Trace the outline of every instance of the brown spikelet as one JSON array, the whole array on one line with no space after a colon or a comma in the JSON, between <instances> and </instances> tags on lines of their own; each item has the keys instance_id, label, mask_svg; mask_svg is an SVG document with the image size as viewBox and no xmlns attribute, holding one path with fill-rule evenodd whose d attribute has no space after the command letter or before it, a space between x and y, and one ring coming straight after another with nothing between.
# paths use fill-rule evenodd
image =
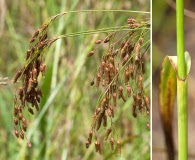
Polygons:
<instances>
[{"instance_id":1,"label":"brown spikelet","mask_svg":"<svg viewBox=\"0 0 195 160\"><path fill-rule=\"evenodd\" d=\"M114 107L116 107L116 103L117 95L116 93L113 93L113 103Z\"/></svg>"},{"instance_id":2,"label":"brown spikelet","mask_svg":"<svg viewBox=\"0 0 195 160\"><path fill-rule=\"evenodd\" d=\"M28 80L28 84L27 91L28 92L32 89L33 85L33 80L31 78Z\"/></svg>"},{"instance_id":3,"label":"brown spikelet","mask_svg":"<svg viewBox=\"0 0 195 160\"><path fill-rule=\"evenodd\" d=\"M112 116L112 112L108 107L107 112L108 116L111 117Z\"/></svg>"},{"instance_id":4,"label":"brown spikelet","mask_svg":"<svg viewBox=\"0 0 195 160\"><path fill-rule=\"evenodd\" d=\"M150 124L147 122L146 126L149 131L150 131Z\"/></svg>"},{"instance_id":5,"label":"brown spikelet","mask_svg":"<svg viewBox=\"0 0 195 160\"><path fill-rule=\"evenodd\" d=\"M109 108L111 112L111 116L114 117L114 108L111 104L109 107Z\"/></svg>"},{"instance_id":6,"label":"brown spikelet","mask_svg":"<svg viewBox=\"0 0 195 160\"><path fill-rule=\"evenodd\" d=\"M47 25L46 23L42 25L41 28L41 32L45 31L48 27L48 23Z\"/></svg>"},{"instance_id":7,"label":"brown spikelet","mask_svg":"<svg viewBox=\"0 0 195 160\"><path fill-rule=\"evenodd\" d=\"M94 51L90 51L87 56L90 57L93 55L94 55Z\"/></svg>"},{"instance_id":8,"label":"brown spikelet","mask_svg":"<svg viewBox=\"0 0 195 160\"><path fill-rule=\"evenodd\" d=\"M99 152L101 155L101 148L100 143L101 142L97 141L95 143L96 152Z\"/></svg>"},{"instance_id":9,"label":"brown spikelet","mask_svg":"<svg viewBox=\"0 0 195 160\"><path fill-rule=\"evenodd\" d=\"M44 72L45 74L46 64L41 64L39 68L39 69L43 76Z\"/></svg>"},{"instance_id":10,"label":"brown spikelet","mask_svg":"<svg viewBox=\"0 0 195 160\"><path fill-rule=\"evenodd\" d=\"M112 152L114 151L114 138L110 138L110 144Z\"/></svg>"},{"instance_id":11,"label":"brown spikelet","mask_svg":"<svg viewBox=\"0 0 195 160\"><path fill-rule=\"evenodd\" d=\"M47 39L47 33L43 34L43 35L39 37L39 41L43 41Z\"/></svg>"},{"instance_id":12,"label":"brown spikelet","mask_svg":"<svg viewBox=\"0 0 195 160\"><path fill-rule=\"evenodd\" d=\"M95 82L94 83L94 78L90 83L91 86L93 86Z\"/></svg>"},{"instance_id":13,"label":"brown spikelet","mask_svg":"<svg viewBox=\"0 0 195 160\"><path fill-rule=\"evenodd\" d=\"M18 120L15 116L14 118L14 124L17 125L18 125Z\"/></svg>"},{"instance_id":14,"label":"brown spikelet","mask_svg":"<svg viewBox=\"0 0 195 160\"><path fill-rule=\"evenodd\" d=\"M143 38L139 38L139 44L142 45L143 43Z\"/></svg>"},{"instance_id":15,"label":"brown spikelet","mask_svg":"<svg viewBox=\"0 0 195 160\"><path fill-rule=\"evenodd\" d=\"M30 56L31 52L32 51L28 49L26 52L26 59L27 61Z\"/></svg>"},{"instance_id":16,"label":"brown spikelet","mask_svg":"<svg viewBox=\"0 0 195 160\"><path fill-rule=\"evenodd\" d=\"M126 101L126 100L123 94L123 87L121 86L120 85L118 89L119 91L118 97L119 99L122 98L125 103Z\"/></svg>"},{"instance_id":17,"label":"brown spikelet","mask_svg":"<svg viewBox=\"0 0 195 160\"><path fill-rule=\"evenodd\" d=\"M16 83L19 77L20 77L22 73L21 69L20 71L18 71L13 79L13 83Z\"/></svg>"},{"instance_id":18,"label":"brown spikelet","mask_svg":"<svg viewBox=\"0 0 195 160\"><path fill-rule=\"evenodd\" d=\"M137 118L136 107L136 105L133 105L132 111L133 113L132 114L134 118Z\"/></svg>"},{"instance_id":19,"label":"brown spikelet","mask_svg":"<svg viewBox=\"0 0 195 160\"><path fill-rule=\"evenodd\" d=\"M132 23L134 24L129 24L130 28L133 29L137 28L141 25L138 23Z\"/></svg>"},{"instance_id":20,"label":"brown spikelet","mask_svg":"<svg viewBox=\"0 0 195 160\"><path fill-rule=\"evenodd\" d=\"M110 41L110 37L106 37L108 38L105 38L103 42L106 43L108 43Z\"/></svg>"},{"instance_id":21,"label":"brown spikelet","mask_svg":"<svg viewBox=\"0 0 195 160\"><path fill-rule=\"evenodd\" d=\"M92 136L93 136L93 132L92 129L89 133L89 137L88 138L89 144L91 144Z\"/></svg>"},{"instance_id":22,"label":"brown spikelet","mask_svg":"<svg viewBox=\"0 0 195 160\"><path fill-rule=\"evenodd\" d=\"M36 38L32 37L30 40L30 43L33 43L34 42Z\"/></svg>"},{"instance_id":23,"label":"brown spikelet","mask_svg":"<svg viewBox=\"0 0 195 160\"><path fill-rule=\"evenodd\" d=\"M17 106L15 106L14 109L14 115L17 116L19 112L19 110Z\"/></svg>"},{"instance_id":24,"label":"brown spikelet","mask_svg":"<svg viewBox=\"0 0 195 160\"><path fill-rule=\"evenodd\" d=\"M15 130L14 133L17 138L19 138L19 134L17 130Z\"/></svg>"},{"instance_id":25,"label":"brown spikelet","mask_svg":"<svg viewBox=\"0 0 195 160\"><path fill-rule=\"evenodd\" d=\"M100 73L97 73L96 78L96 87L98 88L100 84L101 77Z\"/></svg>"},{"instance_id":26,"label":"brown spikelet","mask_svg":"<svg viewBox=\"0 0 195 160\"><path fill-rule=\"evenodd\" d=\"M101 84L103 88L106 84L104 78L101 83Z\"/></svg>"},{"instance_id":27,"label":"brown spikelet","mask_svg":"<svg viewBox=\"0 0 195 160\"><path fill-rule=\"evenodd\" d=\"M19 113L18 115L20 121L21 119L22 121L23 117L22 113Z\"/></svg>"},{"instance_id":28,"label":"brown spikelet","mask_svg":"<svg viewBox=\"0 0 195 160\"><path fill-rule=\"evenodd\" d=\"M96 112L96 116L97 115L100 113L101 109L99 106L96 110L95 114Z\"/></svg>"},{"instance_id":29,"label":"brown spikelet","mask_svg":"<svg viewBox=\"0 0 195 160\"><path fill-rule=\"evenodd\" d=\"M36 30L33 36L31 37L36 38L39 34L39 30Z\"/></svg>"},{"instance_id":30,"label":"brown spikelet","mask_svg":"<svg viewBox=\"0 0 195 160\"><path fill-rule=\"evenodd\" d=\"M28 141L27 144L28 147L30 148L32 145L30 141Z\"/></svg>"},{"instance_id":31,"label":"brown spikelet","mask_svg":"<svg viewBox=\"0 0 195 160\"><path fill-rule=\"evenodd\" d=\"M39 41L37 48L39 49L37 50L41 50L47 45L45 43L41 41L40 43Z\"/></svg>"},{"instance_id":32,"label":"brown spikelet","mask_svg":"<svg viewBox=\"0 0 195 160\"><path fill-rule=\"evenodd\" d=\"M100 145L99 141L95 141L95 144L96 152L99 152L100 150Z\"/></svg>"},{"instance_id":33,"label":"brown spikelet","mask_svg":"<svg viewBox=\"0 0 195 160\"><path fill-rule=\"evenodd\" d=\"M127 89L128 97L131 97L131 90L132 90L130 85L127 85Z\"/></svg>"},{"instance_id":34,"label":"brown spikelet","mask_svg":"<svg viewBox=\"0 0 195 160\"><path fill-rule=\"evenodd\" d=\"M143 80L142 75L139 75L138 78L138 85L139 89L141 89L142 91L143 85Z\"/></svg>"},{"instance_id":35,"label":"brown spikelet","mask_svg":"<svg viewBox=\"0 0 195 160\"><path fill-rule=\"evenodd\" d=\"M97 117L96 112L93 117L93 122L92 125L94 129L96 126L97 121Z\"/></svg>"},{"instance_id":36,"label":"brown spikelet","mask_svg":"<svg viewBox=\"0 0 195 160\"><path fill-rule=\"evenodd\" d=\"M96 40L95 44L100 44L102 41L103 40Z\"/></svg>"},{"instance_id":37,"label":"brown spikelet","mask_svg":"<svg viewBox=\"0 0 195 160\"><path fill-rule=\"evenodd\" d=\"M27 125L23 124L22 127L24 132L25 131L26 133L27 129Z\"/></svg>"},{"instance_id":38,"label":"brown spikelet","mask_svg":"<svg viewBox=\"0 0 195 160\"><path fill-rule=\"evenodd\" d=\"M26 125L27 125L27 122L25 118L23 116L22 121L22 123Z\"/></svg>"},{"instance_id":39,"label":"brown spikelet","mask_svg":"<svg viewBox=\"0 0 195 160\"><path fill-rule=\"evenodd\" d=\"M108 128L105 136L105 142L107 140L112 130L110 127L109 130Z\"/></svg>"},{"instance_id":40,"label":"brown spikelet","mask_svg":"<svg viewBox=\"0 0 195 160\"><path fill-rule=\"evenodd\" d=\"M98 117L96 128L96 130L99 130L100 127L103 119L103 114L101 113Z\"/></svg>"},{"instance_id":41,"label":"brown spikelet","mask_svg":"<svg viewBox=\"0 0 195 160\"><path fill-rule=\"evenodd\" d=\"M128 24L133 24L137 21L133 18L128 18L127 21Z\"/></svg>"},{"instance_id":42,"label":"brown spikelet","mask_svg":"<svg viewBox=\"0 0 195 160\"><path fill-rule=\"evenodd\" d=\"M29 107L28 110L33 116L34 114L33 109Z\"/></svg>"},{"instance_id":43,"label":"brown spikelet","mask_svg":"<svg viewBox=\"0 0 195 160\"><path fill-rule=\"evenodd\" d=\"M32 72L33 80L34 81L38 80L37 79L38 73L36 68L34 68Z\"/></svg>"},{"instance_id":44,"label":"brown spikelet","mask_svg":"<svg viewBox=\"0 0 195 160\"><path fill-rule=\"evenodd\" d=\"M121 156L121 142L119 141L117 141L117 143L118 155Z\"/></svg>"},{"instance_id":45,"label":"brown spikelet","mask_svg":"<svg viewBox=\"0 0 195 160\"><path fill-rule=\"evenodd\" d=\"M24 139L24 132L22 131L21 130L20 135L21 139Z\"/></svg>"},{"instance_id":46,"label":"brown spikelet","mask_svg":"<svg viewBox=\"0 0 195 160\"><path fill-rule=\"evenodd\" d=\"M107 115L105 113L103 116L103 126L106 127L107 125Z\"/></svg>"},{"instance_id":47,"label":"brown spikelet","mask_svg":"<svg viewBox=\"0 0 195 160\"><path fill-rule=\"evenodd\" d=\"M117 55L119 51L119 49L116 49L112 54L113 57Z\"/></svg>"},{"instance_id":48,"label":"brown spikelet","mask_svg":"<svg viewBox=\"0 0 195 160\"><path fill-rule=\"evenodd\" d=\"M89 148L90 142L88 141L86 141L86 148Z\"/></svg>"}]
</instances>

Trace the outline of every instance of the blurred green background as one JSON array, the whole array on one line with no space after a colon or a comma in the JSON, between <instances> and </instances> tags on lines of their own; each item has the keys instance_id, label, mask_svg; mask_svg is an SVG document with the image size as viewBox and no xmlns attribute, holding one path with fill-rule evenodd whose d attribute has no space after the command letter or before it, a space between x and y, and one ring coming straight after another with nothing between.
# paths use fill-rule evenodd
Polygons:
<instances>
[{"instance_id":1,"label":"blurred green background","mask_svg":"<svg viewBox=\"0 0 195 160\"><path fill-rule=\"evenodd\" d=\"M101 9L119 9L130 10L149 11L150 5L149 0L120 0L102 0L98 1L92 0L82 0L84 1L74 0L70 1L64 0L48 0L44 1L40 0L22 0L24 1L0 0L0 77L9 77L8 86L0 86L0 159L4 160L45 159L49 160L64 159L72 160L101 159L118 159L122 160L131 159L137 160L150 159L150 133L146 128L146 118L142 117L135 119L132 117L131 110L128 103L121 103L120 109L116 111L116 128L123 141L129 132L133 135L138 135L138 137L126 143L122 148L122 156L117 156L117 153L110 154L111 152L109 144L105 142L103 155L96 154L94 144L88 149L85 148L85 142L89 133L97 99L101 92L94 87L90 87L90 81L94 78L98 66L100 62L101 55L97 55L91 59L86 58L87 53L94 48L94 41L98 38L104 38L107 34L82 36L58 40L49 50L46 56L46 61L47 67L45 77L41 82L41 86L43 90L44 97L41 101L40 107L41 111L33 116L26 112L26 116L29 124L27 134L33 146L30 149L26 147L26 142L14 137L13 132L13 119L12 108L15 89L11 81L16 71L18 71L24 63L25 53L29 46L28 45L29 40L34 31L42 25L47 18L61 12L72 10ZM89 13L69 14L59 20L50 30L50 36L101 28L112 27L126 24L126 21L128 17L141 18L139 14L105 12L107 13ZM147 68L147 73L149 78L150 65L148 61Z\"/></svg>"},{"instance_id":2,"label":"blurred green background","mask_svg":"<svg viewBox=\"0 0 195 160\"><path fill-rule=\"evenodd\" d=\"M153 132L152 137L153 159L163 160L167 160L166 153L166 149L164 141L164 136L162 128L160 116L159 111L159 97L158 99L159 91L159 82L161 65L163 60L166 55L176 55L176 13L174 9L175 4L173 0L164 0L160 1L153 1L152 8L152 39L153 43L152 52L152 77L153 81L152 86L152 120ZM195 130L194 123L195 119L194 114L195 116L195 110L194 106L195 102L195 97L194 93L195 87L194 88L195 78L195 66L193 62L195 58L194 54L195 52L195 21L194 16L195 10L195 1L191 0L185 0L185 8L189 11L194 12L189 15L194 17L194 19L186 15L185 18L185 28L184 32L185 36L185 50L189 52L191 56L192 61L191 72L190 70L189 81L188 101L189 105L188 108L189 118L188 116L189 124L188 122L189 131L188 135L189 151L188 156L189 160L195 159L195 139L194 134ZM174 111L174 120L173 124L174 134L175 154L177 157L177 109L175 104Z\"/></svg>"}]
</instances>

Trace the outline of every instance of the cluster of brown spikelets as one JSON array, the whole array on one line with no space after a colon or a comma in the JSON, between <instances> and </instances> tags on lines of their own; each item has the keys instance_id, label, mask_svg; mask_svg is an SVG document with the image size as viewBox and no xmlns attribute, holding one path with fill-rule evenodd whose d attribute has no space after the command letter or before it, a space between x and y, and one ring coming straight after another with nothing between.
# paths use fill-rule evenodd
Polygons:
<instances>
[{"instance_id":1,"label":"cluster of brown spikelets","mask_svg":"<svg viewBox=\"0 0 195 160\"><path fill-rule=\"evenodd\" d=\"M138 29L147 25L147 24L138 23L135 19L129 18L127 21L130 29L122 36L120 34L116 42L115 39L120 30L111 34L103 40L97 40L95 45L100 45L101 43L110 44L105 55L104 54L95 79L91 82L91 86L95 84L97 88L101 87L104 91L99 102L94 114L92 126L88 139L86 143L86 148L88 148L92 142L92 138L94 137L96 152L102 153L100 141L98 137L97 132L102 125L107 130L104 139L106 142L108 139L113 152L116 144L118 150L118 154L121 155L121 141L120 141L112 136L114 112L117 107L117 100L127 101L127 98L133 98L132 115L136 118L139 110L143 114L150 115L149 98L144 95L143 76L145 71L144 66L143 54L141 51L144 39L142 37L144 34L144 30ZM13 83L20 84L22 85L15 92L13 109L14 115L13 119L14 123L15 137L23 139L27 139L25 132L27 131L28 125L24 112L27 109L30 114L34 115L34 110L39 111L39 104L43 95L39 84L38 78L44 74L46 67L44 60L44 56L49 47L58 39L63 37L49 38L48 39L47 32L51 24L66 13L62 13L52 17L39 28L30 39L30 47L26 52L26 56L25 63L21 70L18 71L13 79ZM91 57L96 51L96 50L89 52L88 57ZM31 144L28 139L27 146L31 148ZM108 116L110 119L110 126L108 123ZM149 124L147 124L147 125L149 129Z\"/></svg>"},{"instance_id":2,"label":"cluster of brown spikelets","mask_svg":"<svg viewBox=\"0 0 195 160\"><path fill-rule=\"evenodd\" d=\"M93 116L92 128L89 134L88 139L86 142L86 148L89 148L92 142L92 138L94 137L94 141L96 152L102 153L101 144L102 139L98 137L97 131L99 130L101 126L105 128L106 132L105 131L104 141L107 141L109 139L110 146L112 151L114 151L115 144L118 151L118 155L121 155L121 140L115 139L112 133L114 125L113 119L115 115L115 111L117 107L117 100L127 101L127 98L133 98L132 110L133 117L137 117L139 112L143 115L149 116L150 114L149 98L144 94L143 77L145 70L143 57L143 53L141 53L141 49L143 44L144 39L142 38L143 32L137 30L141 25L134 19L129 18L127 21L128 24L132 30L125 33L125 36L119 35L119 37L124 37L120 39L117 36L117 32L111 34L103 40L98 40L95 42L97 46L102 43L108 43L108 48L102 58L101 63L98 69L95 80L91 81L91 85L95 85L97 87L103 89L103 94L100 99L101 99L96 108L95 112ZM89 52L88 57L90 57L94 54L96 50ZM148 121L146 125L149 130L149 125ZM108 125L108 118L110 118L110 122ZM117 39L117 41L114 40Z\"/></svg>"},{"instance_id":3,"label":"cluster of brown spikelets","mask_svg":"<svg viewBox=\"0 0 195 160\"><path fill-rule=\"evenodd\" d=\"M45 63L44 62L44 55L47 50L51 45L54 42L59 38L48 38L47 35L47 31L53 21L57 20L59 17L63 15L64 14L59 14L55 16L54 16L49 20L42 25L38 30L36 30L30 40L30 47L26 52L26 56L25 63L21 70L18 71L13 79L13 83L17 83L18 82L22 84L17 90L14 97L14 104L13 109L14 115L13 119L14 123L14 129L15 129L14 133L17 138L21 138L22 139L27 138L24 133L27 131L28 125L26 118L24 116L24 111L27 109L30 114L34 115L34 109L35 107L38 112L39 110L39 106L40 100L43 95L41 90L39 86L38 78L40 74L44 74L46 67ZM27 143L28 147L31 147L31 144L29 140Z\"/></svg>"}]
</instances>

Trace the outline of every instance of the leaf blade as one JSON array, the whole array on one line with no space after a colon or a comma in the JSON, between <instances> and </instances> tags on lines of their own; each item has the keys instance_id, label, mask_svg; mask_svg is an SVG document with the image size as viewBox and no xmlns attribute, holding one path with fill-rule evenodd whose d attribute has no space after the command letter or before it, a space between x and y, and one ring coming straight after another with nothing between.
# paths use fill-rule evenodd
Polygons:
<instances>
[{"instance_id":1,"label":"leaf blade","mask_svg":"<svg viewBox=\"0 0 195 160\"><path fill-rule=\"evenodd\" d=\"M176 93L177 85L177 61L177 57L175 56L166 56L163 62L162 67L160 78L160 86L159 84L160 92L159 98L160 102L160 112L163 126L163 130L165 135L165 140L167 148L169 160L174 160L174 151L173 132L173 128L172 124L173 120L173 110Z\"/></svg>"}]
</instances>

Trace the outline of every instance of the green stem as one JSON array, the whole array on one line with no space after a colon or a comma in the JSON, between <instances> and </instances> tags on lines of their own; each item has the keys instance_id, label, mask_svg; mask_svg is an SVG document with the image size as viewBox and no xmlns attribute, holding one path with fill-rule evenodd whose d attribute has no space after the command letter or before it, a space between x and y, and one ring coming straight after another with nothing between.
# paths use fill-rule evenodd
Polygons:
<instances>
[{"instance_id":1,"label":"green stem","mask_svg":"<svg viewBox=\"0 0 195 160\"><path fill-rule=\"evenodd\" d=\"M177 93L178 115L178 160L187 160L188 158L188 117L187 100L188 94L187 96L188 80L187 78L185 81L178 79L177 80Z\"/></svg>"},{"instance_id":2,"label":"green stem","mask_svg":"<svg viewBox=\"0 0 195 160\"><path fill-rule=\"evenodd\" d=\"M187 126L188 124L187 119L188 121L187 106L188 106L187 101L187 89L188 85L186 75L186 67L184 51L184 4L183 0L177 0L176 3L176 7L177 27L177 54L178 68L177 89L177 93L178 117L178 160L187 160L188 154L188 128Z\"/></svg>"},{"instance_id":3,"label":"green stem","mask_svg":"<svg viewBox=\"0 0 195 160\"><path fill-rule=\"evenodd\" d=\"M177 49L178 65L179 63L178 68L178 74L179 78L184 79L186 76L186 68L184 52L184 7L183 0L177 0L176 6L176 10L177 26Z\"/></svg>"}]
</instances>

